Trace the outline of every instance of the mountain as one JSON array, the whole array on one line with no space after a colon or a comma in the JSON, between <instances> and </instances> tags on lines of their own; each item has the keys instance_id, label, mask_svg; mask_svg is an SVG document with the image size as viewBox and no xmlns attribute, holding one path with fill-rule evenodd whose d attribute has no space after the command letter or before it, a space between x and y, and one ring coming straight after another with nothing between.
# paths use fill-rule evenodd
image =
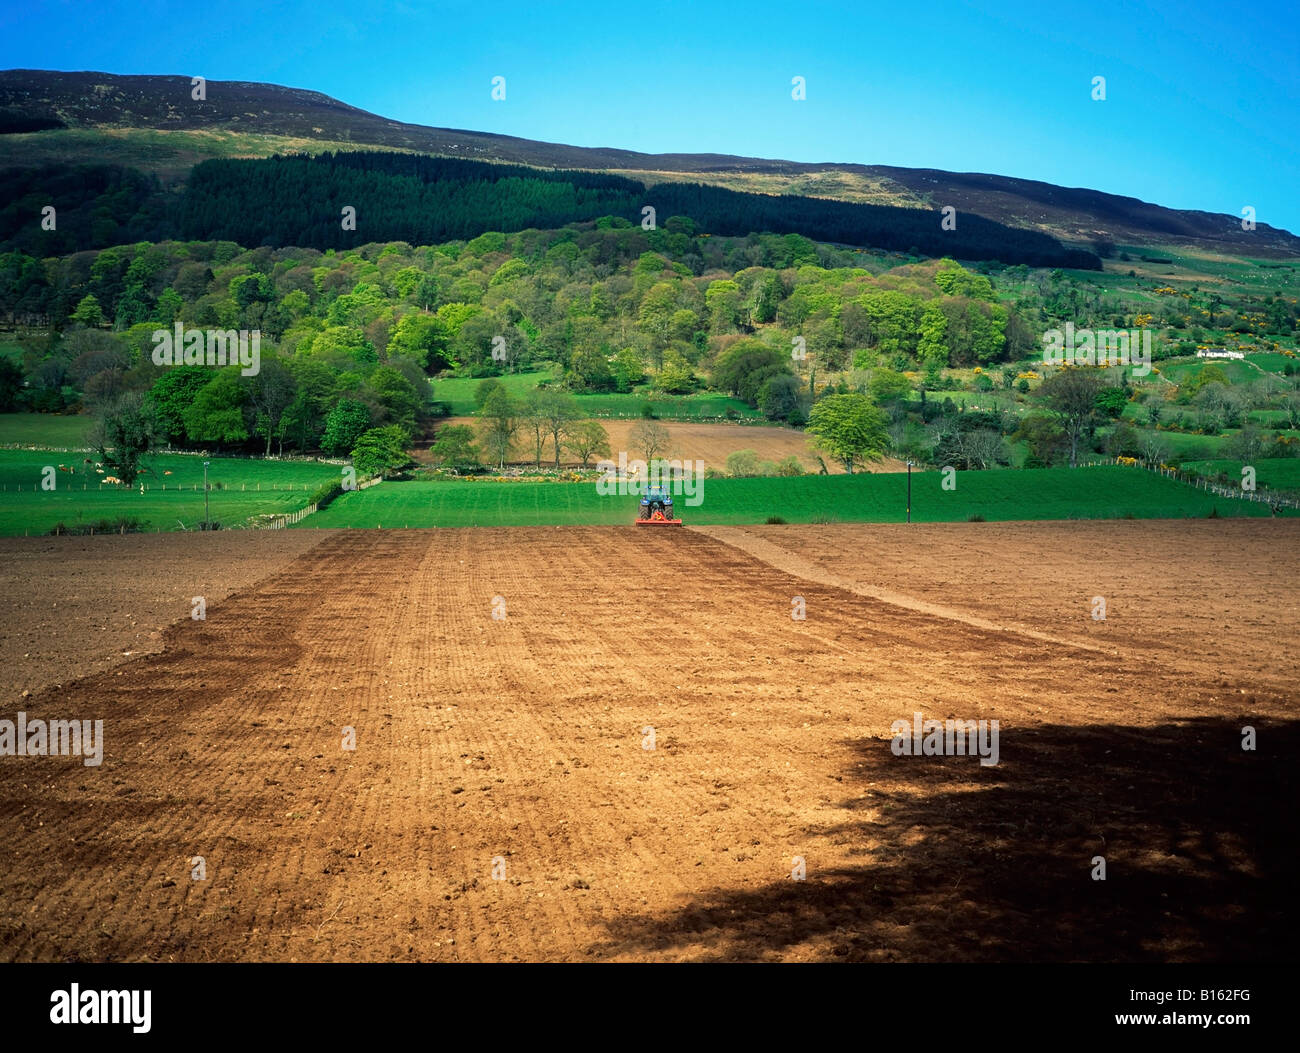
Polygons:
<instances>
[{"instance_id":1,"label":"mountain","mask_svg":"<svg viewBox=\"0 0 1300 1053\"><path fill-rule=\"evenodd\" d=\"M87 163L111 159L179 180L195 162L211 157L254 156L322 149L379 148L549 168L584 169L627 175L647 183L691 181L751 192L793 194L862 203L936 209L946 204L1006 225L1035 230L1069 242L1164 246L1261 257L1300 256L1300 237L1262 223L1252 232L1242 231L1238 216L1170 209L1134 198L998 175L830 162L810 163L717 154L649 154L613 148L571 146L474 131L407 124L364 111L317 92L255 82L207 81L204 101L191 99L191 79L183 76L124 76L92 72L0 70L0 132L9 164Z\"/></svg>"}]
</instances>

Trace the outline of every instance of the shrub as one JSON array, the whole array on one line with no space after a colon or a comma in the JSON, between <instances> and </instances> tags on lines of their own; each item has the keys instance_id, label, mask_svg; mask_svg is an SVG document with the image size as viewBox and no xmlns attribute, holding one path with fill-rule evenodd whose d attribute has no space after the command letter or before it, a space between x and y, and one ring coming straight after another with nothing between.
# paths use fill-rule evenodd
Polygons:
<instances>
[{"instance_id":1,"label":"shrub","mask_svg":"<svg viewBox=\"0 0 1300 1053\"><path fill-rule=\"evenodd\" d=\"M132 517L120 516L114 519L104 518L88 523L79 523L70 527L61 521L47 532L48 535L78 535L117 533L130 533L143 532L148 526L148 522ZM220 525L213 523L210 528L217 529Z\"/></svg>"},{"instance_id":2,"label":"shrub","mask_svg":"<svg viewBox=\"0 0 1300 1053\"><path fill-rule=\"evenodd\" d=\"M319 487L313 494L308 503L317 505L318 510L324 508L344 492L341 481L333 481Z\"/></svg>"},{"instance_id":3,"label":"shrub","mask_svg":"<svg viewBox=\"0 0 1300 1053\"><path fill-rule=\"evenodd\" d=\"M986 522L985 517L978 513L973 513L967 517L967 522Z\"/></svg>"},{"instance_id":4,"label":"shrub","mask_svg":"<svg viewBox=\"0 0 1300 1053\"><path fill-rule=\"evenodd\" d=\"M764 522L769 525L785 525L786 521L781 516L773 515L766 518Z\"/></svg>"}]
</instances>

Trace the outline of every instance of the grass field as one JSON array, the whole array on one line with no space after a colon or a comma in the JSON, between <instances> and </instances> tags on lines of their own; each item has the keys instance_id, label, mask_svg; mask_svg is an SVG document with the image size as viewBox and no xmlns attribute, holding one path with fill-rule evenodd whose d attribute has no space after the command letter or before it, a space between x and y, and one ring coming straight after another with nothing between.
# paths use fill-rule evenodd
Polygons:
<instances>
[{"instance_id":1,"label":"grass field","mask_svg":"<svg viewBox=\"0 0 1300 1053\"><path fill-rule=\"evenodd\" d=\"M432 399L450 405L452 416L473 415L477 408L474 396L478 387L486 378L449 378L433 380L432 385ZM523 373L506 375L494 378L514 397L521 398L541 382L551 379L550 371L532 371Z\"/></svg>"},{"instance_id":2,"label":"grass field","mask_svg":"<svg viewBox=\"0 0 1300 1053\"><path fill-rule=\"evenodd\" d=\"M641 416L643 407L649 402L658 418L688 420L725 417L730 410L737 418L760 419L762 414L739 399L714 394L701 394L682 396L651 396L643 392L628 393L582 394L574 396L584 415L596 418L633 418ZM435 380L432 386L434 399L450 405L452 416L470 416L476 412L475 391L485 378L450 378ZM552 378L547 370L494 377L516 398L522 398L541 382Z\"/></svg>"},{"instance_id":3,"label":"grass field","mask_svg":"<svg viewBox=\"0 0 1300 1053\"><path fill-rule=\"evenodd\" d=\"M712 394L699 394L683 396L654 396L630 393L626 394L595 394L574 396L585 415L596 418L634 418L642 416L642 408L649 402L656 417L668 420L690 420L722 418L730 412L733 417L758 420L763 418L759 412L739 399Z\"/></svg>"},{"instance_id":4,"label":"grass field","mask_svg":"<svg viewBox=\"0 0 1300 1053\"><path fill-rule=\"evenodd\" d=\"M139 519L150 529L175 530L193 527L204 516L203 461L202 455L162 454L147 461L153 473L145 477L146 492L103 483L82 455L74 457L37 450L0 450L0 535L43 534L60 522L68 527L122 517ZM324 483L339 478L339 467L315 462L208 458L209 504L212 519L227 528L242 525L250 516L291 512L304 506L312 491ZM41 490L44 467L63 464L77 470L72 474L55 470L55 490Z\"/></svg>"},{"instance_id":5,"label":"grass field","mask_svg":"<svg viewBox=\"0 0 1300 1053\"><path fill-rule=\"evenodd\" d=\"M952 522L978 515L989 521L1067 519L1204 517L1215 508L1220 516L1268 516L1266 506L1216 498L1166 478L1134 468L1101 467L1080 469L999 470L958 474L956 490L943 491L938 471L912 474L912 519L918 522ZM325 510L303 521L302 527L325 528L509 526L630 523L637 513L635 496L599 496L594 483L468 482L391 482L363 491L344 495ZM689 524L755 524L775 515L790 523L906 521L907 475L894 474L705 480L699 507L686 506L684 497L678 497L680 516Z\"/></svg>"},{"instance_id":6,"label":"grass field","mask_svg":"<svg viewBox=\"0 0 1300 1053\"><path fill-rule=\"evenodd\" d=\"M1256 486L1279 490L1300 491L1300 459L1292 458L1256 459L1252 466L1256 469ZM1224 472L1231 478L1240 479L1243 462L1233 460L1218 459L1185 463L1185 467L1205 473Z\"/></svg>"},{"instance_id":7,"label":"grass field","mask_svg":"<svg viewBox=\"0 0 1300 1053\"><path fill-rule=\"evenodd\" d=\"M92 423L90 417L31 413L0 413L0 447L14 445L31 445L51 449L80 449L86 446L86 434Z\"/></svg>"}]
</instances>

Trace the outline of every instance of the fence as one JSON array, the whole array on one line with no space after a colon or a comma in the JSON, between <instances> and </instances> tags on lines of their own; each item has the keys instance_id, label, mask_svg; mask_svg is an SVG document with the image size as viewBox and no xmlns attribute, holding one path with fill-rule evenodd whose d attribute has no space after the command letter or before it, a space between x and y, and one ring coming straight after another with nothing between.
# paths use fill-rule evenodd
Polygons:
<instances>
[{"instance_id":1,"label":"fence","mask_svg":"<svg viewBox=\"0 0 1300 1053\"><path fill-rule=\"evenodd\" d=\"M277 492L312 491L318 488L320 484L271 483L267 484L255 483L252 492ZM153 487L148 483L138 483L124 488L118 483L106 483L97 481L97 491L110 492L128 489L146 492L155 489L166 492L168 488L166 481ZM184 491L199 492L198 484L194 483L188 488L181 484L172 484L171 491ZM208 488L213 492L224 491L234 492L232 487L211 483ZM48 490L39 483L33 483L28 488L32 492ZM24 486L16 483L14 492L24 492ZM7 482L0 485L0 492L8 492ZM248 492L247 484L240 485L240 492ZM88 484L83 482L81 491L88 491ZM61 488L66 491L67 486Z\"/></svg>"},{"instance_id":2,"label":"fence","mask_svg":"<svg viewBox=\"0 0 1300 1053\"><path fill-rule=\"evenodd\" d=\"M1144 464L1139 461L1111 458L1087 462L1084 467L1110 465L1135 467L1155 473L1212 494L1231 499L1237 499L1266 504L1272 508L1287 508L1300 509L1300 500L1281 496L1267 489L1247 490L1216 483L1199 476L1190 476L1186 473L1165 465L1156 466Z\"/></svg>"},{"instance_id":3,"label":"fence","mask_svg":"<svg viewBox=\"0 0 1300 1053\"><path fill-rule=\"evenodd\" d=\"M249 525L256 529L280 530L298 523L305 517L318 511L318 503L313 503L292 513L271 516L260 523L251 520ZM382 476L375 476L358 483L356 490L363 490L378 484L382 481Z\"/></svg>"}]
</instances>

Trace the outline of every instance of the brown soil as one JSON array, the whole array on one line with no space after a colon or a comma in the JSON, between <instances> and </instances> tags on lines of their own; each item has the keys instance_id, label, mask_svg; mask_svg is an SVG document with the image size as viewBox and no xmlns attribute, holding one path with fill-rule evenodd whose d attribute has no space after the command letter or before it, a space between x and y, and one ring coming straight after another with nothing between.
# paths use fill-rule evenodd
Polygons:
<instances>
[{"instance_id":1,"label":"brown soil","mask_svg":"<svg viewBox=\"0 0 1300 1053\"><path fill-rule=\"evenodd\" d=\"M725 472L727 455L743 450L754 450L760 461L778 462L792 455L798 457L806 472L820 472L821 465L804 432L776 426L660 421L672 437L669 448L660 454L664 459L701 460L706 467ZM629 433L637 422L632 420L602 420L598 422L607 430L614 460L625 450L629 459L641 457L630 440ZM532 438L521 433L511 460L518 463L532 463ZM857 469L872 472L905 470L905 464L893 458L886 458ZM830 474L843 474L843 465L822 454L822 460ZM446 418L443 424L475 425L475 419L471 417ZM553 463L553 446L548 442L545 449L550 455L550 461L544 451L543 466ZM565 465L576 465L578 461L568 459L566 454ZM416 458L428 460L421 451Z\"/></svg>"},{"instance_id":2,"label":"brown soil","mask_svg":"<svg viewBox=\"0 0 1300 1053\"><path fill-rule=\"evenodd\" d=\"M1155 523L832 527L650 532L627 528L300 532L315 548L281 567L233 548L210 572L228 581L255 562L270 572L190 621L186 585L163 651L10 704L35 716L104 718L105 762L87 768L74 758L0 757L0 960L232 960L774 959L789 960L1293 960L1296 839L1296 522L1213 524ZM1000 764L982 768L973 757L894 757L889 725L913 714L1000 721ZM117 549L104 593L157 576L193 539L163 535L132 551ZM55 550L19 568L18 590L41 590L66 571ZM50 638L61 639L86 613L51 614ZM1108 621L1092 623L1090 600L1107 596ZM1242 751L1242 726L1256 728L1258 749ZM205 857L206 881L190 880L194 855ZM343 727L356 728L356 751L341 749ZM791 619L793 596L805 600L807 620ZM1106 881L1091 880L1098 855L1106 859Z\"/></svg>"},{"instance_id":3,"label":"brown soil","mask_svg":"<svg viewBox=\"0 0 1300 1053\"><path fill-rule=\"evenodd\" d=\"M280 569L319 542L321 535L297 530L257 533L221 531L205 534L192 534L0 539L0 579L8 583L0 593L0 686L6 698L114 666L136 655L161 651L164 629L179 618L191 616L193 597L202 596L208 606Z\"/></svg>"}]
</instances>

